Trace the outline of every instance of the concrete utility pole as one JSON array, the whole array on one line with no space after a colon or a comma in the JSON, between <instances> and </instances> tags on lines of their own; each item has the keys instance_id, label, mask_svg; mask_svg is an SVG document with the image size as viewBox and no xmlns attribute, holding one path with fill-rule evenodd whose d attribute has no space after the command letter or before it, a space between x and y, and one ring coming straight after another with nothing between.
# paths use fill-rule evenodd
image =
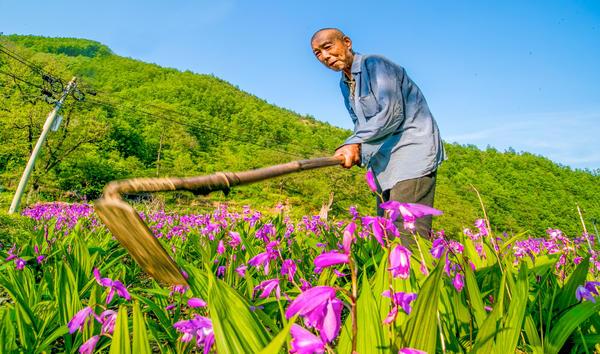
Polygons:
<instances>
[{"instance_id":1,"label":"concrete utility pole","mask_svg":"<svg viewBox=\"0 0 600 354\"><path fill-rule=\"evenodd\" d=\"M49 114L46 120L39 138L34 148L18 186L8 212L10 214L14 213L19 207L21 198L25 189L27 183L35 164L36 159L49 131L53 125L57 114L61 108L64 101L68 95L76 86L76 77L73 77L63 92L61 98L57 101L53 110Z\"/></svg>"}]
</instances>

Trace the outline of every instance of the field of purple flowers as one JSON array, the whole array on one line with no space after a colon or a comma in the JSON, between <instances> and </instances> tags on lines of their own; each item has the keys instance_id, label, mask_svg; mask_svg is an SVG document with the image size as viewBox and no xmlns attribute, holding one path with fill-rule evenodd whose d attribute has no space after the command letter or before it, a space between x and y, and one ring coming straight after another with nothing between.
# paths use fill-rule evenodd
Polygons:
<instances>
[{"instance_id":1,"label":"field of purple flowers","mask_svg":"<svg viewBox=\"0 0 600 354\"><path fill-rule=\"evenodd\" d=\"M446 235L441 230L430 240L414 236L415 246L404 246L394 220L410 230L418 217L442 212L415 204L384 202L387 217L363 215L351 207L347 220L329 221L314 215L291 221L283 211L268 217L248 207L232 212L225 204L208 214L179 214L161 210L140 214L188 278L189 286L163 287L145 274L97 219L92 204L38 204L23 211L22 216L35 220L35 228L0 247L0 352L38 352L185 353L189 352L248 353L390 353L449 353L470 352L501 353L524 352L531 353L596 352L600 347L600 304L596 302L600 259L595 235L565 235L559 230L549 229L546 235L495 234L486 219L480 219L459 235Z\"/></svg>"}]
</instances>

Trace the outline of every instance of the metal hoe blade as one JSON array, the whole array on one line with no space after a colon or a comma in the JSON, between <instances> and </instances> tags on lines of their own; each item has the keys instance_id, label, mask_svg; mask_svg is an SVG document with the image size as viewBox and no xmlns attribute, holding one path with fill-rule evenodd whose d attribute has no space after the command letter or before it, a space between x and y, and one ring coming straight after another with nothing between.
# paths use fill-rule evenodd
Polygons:
<instances>
[{"instance_id":1,"label":"metal hoe blade","mask_svg":"<svg viewBox=\"0 0 600 354\"><path fill-rule=\"evenodd\" d=\"M252 183L290 173L337 165L344 159L340 157L325 157L315 159L294 161L289 163L236 173L228 172L218 172L212 175L183 178L141 178L110 182L105 188L102 198L95 202L96 211L104 223L119 242L129 253L142 269L158 281L171 285L187 285L186 281L178 267L135 210L121 199L121 195L126 193L153 192L165 191L186 190L201 194L207 194L213 191L221 190L226 191L234 186Z\"/></svg>"},{"instance_id":2,"label":"metal hoe blade","mask_svg":"<svg viewBox=\"0 0 600 354\"><path fill-rule=\"evenodd\" d=\"M140 266L145 271L158 281L171 285L186 285L187 283L173 260L167 253L160 243L152 234L148 227L141 219L136 211L129 205L121 200L100 199L95 203L96 211L104 223L119 242L129 253Z\"/></svg>"}]
</instances>

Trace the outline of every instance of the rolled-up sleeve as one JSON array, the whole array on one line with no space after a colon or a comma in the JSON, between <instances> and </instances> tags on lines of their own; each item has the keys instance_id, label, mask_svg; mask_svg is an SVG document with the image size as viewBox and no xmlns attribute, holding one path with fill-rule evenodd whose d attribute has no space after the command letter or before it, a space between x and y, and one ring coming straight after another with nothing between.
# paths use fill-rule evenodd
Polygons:
<instances>
[{"instance_id":1,"label":"rolled-up sleeve","mask_svg":"<svg viewBox=\"0 0 600 354\"><path fill-rule=\"evenodd\" d=\"M387 63L376 58L368 58L365 63L365 68L367 69L370 86L379 106L379 111L373 116L367 119L365 123L357 125L353 134L346 140L344 144L361 144L374 142L385 138L396 131L404 119L403 104L403 99L401 89L403 70L392 66Z\"/></svg>"}]
</instances>

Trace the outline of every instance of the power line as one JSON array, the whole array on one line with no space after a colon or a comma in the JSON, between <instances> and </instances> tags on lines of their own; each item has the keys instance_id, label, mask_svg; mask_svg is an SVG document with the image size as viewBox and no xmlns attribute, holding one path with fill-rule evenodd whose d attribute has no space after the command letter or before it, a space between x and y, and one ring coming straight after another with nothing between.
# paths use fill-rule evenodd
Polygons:
<instances>
[{"instance_id":1,"label":"power line","mask_svg":"<svg viewBox=\"0 0 600 354\"><path fill-rule=\"evenodd\" d=\"M217 131L215 127L209 125L204 123L191 124L183 122L179 120L164 116L160 116L147 111L132 107L128 107L127 109L144 114L151 117L194 129L198 129L206 133L212 134L220 138L232 140L236 140L265 149L295 157L306 158L306 155L302 155L284 150L278 149L260 144L254 142L246 139L242 139L226 134L221 130ZM43 79L48 82L48 78L51 78L49 83L58 81L63 82L55 76L47 73L37 65L31 63L13 52L6 50L6 47L0 44L0 51L27 66L33 71L44 74ZM0 72L22 82L34 87L41 89L43 94L51 94L41 86L25 80L13 74L4 72ZM145 104L148 106L158 110L186 118L191 118L188 116L175 110L161 107L153 104ZM109 107L113 109L123 109L111 103L94 98L84 101L93 104ZM83 95L80 91L72 93L78 101L83 101ZM112 97L125 102L136 104L139 103L117 96ZM86 92L95 96L98 92L88 88ZM283 142L274 140L270 140L273 144L278 145L283 144ZM312 150L317 150L316 146L311 146ZM342 171L334 171L338 175ZM353 175L352 171L346 171ZM80 97L75 96L79 93ZM287 145L298 146L293 144Z\"/></svg>"}]
</instances>

